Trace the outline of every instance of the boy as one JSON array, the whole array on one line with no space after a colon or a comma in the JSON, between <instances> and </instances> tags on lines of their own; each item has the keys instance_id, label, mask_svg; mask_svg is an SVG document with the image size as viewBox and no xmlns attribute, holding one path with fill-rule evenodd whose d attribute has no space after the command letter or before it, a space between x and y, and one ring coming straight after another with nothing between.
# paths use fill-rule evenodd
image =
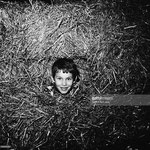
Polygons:
<instances>
[{"instance_id":1,"label":"boy","mask_svg":"<svg viewBox=\"0 0 150 150\"><path fill-rule=\"evenodd\" d=\"M49 86L44 88L43 91L44 93L39 98L39 103L40 103L45 106L59 106L64 104L68 104L72 106L73 106L77 103L82 107L89 107L91 102L89 98L90 94L87 90L80 85L79 84L80 78L80 74L78 69L76 65L72 59L68 58L60 58L56 60L52 66L52 85ZM88 96L84 96L87 95L89 95ZM59 110L61 108L60 106Z\"/></svg>"},{"instance_id":2,"label":"boy","mask_svg":"<svg viewBox=\"0 0 150 150\"><path fill-rule=\"evenodd\" d=\"M72 59L68 58L60 58L58 59L54 62L54 63L52 67L52 75L53 87L49 86L48 88L51 92L51 95L53 95L53 91L57 91L59 93L63 95L66 95L71 92L71 91L77 82L79 82L79 77L80 75L79 70L78 70L76 65Z\"/></svg>"}]
</instances>

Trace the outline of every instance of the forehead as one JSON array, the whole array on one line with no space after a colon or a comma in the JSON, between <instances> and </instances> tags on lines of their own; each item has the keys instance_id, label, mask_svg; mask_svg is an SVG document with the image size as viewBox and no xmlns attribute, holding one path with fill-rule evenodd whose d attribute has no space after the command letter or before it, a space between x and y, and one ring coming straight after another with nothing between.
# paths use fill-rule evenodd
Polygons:
<instances>
[{"instance_id":1,"label":"forehead","mask_svg":"<svg viewBox=\"0 0 150 150\"><path fill-rule=\"evenodd\" d=\"M64 70L58 70L55 75L57 77L67 78L68 77L72 77L72 73L63 71Z\"/></svg>"}]
</instances>

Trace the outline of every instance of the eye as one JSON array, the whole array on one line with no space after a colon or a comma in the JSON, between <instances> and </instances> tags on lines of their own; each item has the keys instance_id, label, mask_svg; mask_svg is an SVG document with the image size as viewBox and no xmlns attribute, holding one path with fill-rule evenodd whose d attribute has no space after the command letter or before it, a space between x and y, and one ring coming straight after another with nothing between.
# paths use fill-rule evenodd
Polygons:
<instances>
[{"instance_id":1,"label":"eye","mask_svg":"<svg viewBox=\"0 0 150 150\"><path fill-rule=\"evenodd\" d=\"M57 80L61 80L61 78L59 77L57 77Z\"/></svg>"},{"instance_id":2,"label":"eye","mask_svg":"<svg viewBox=\"0 0 150 150\"><path fill-rule=\"evenodd\" d=\"M71 77L66 79L69 80L69 81L73 79Z\"/></svg>"}]
</instances>

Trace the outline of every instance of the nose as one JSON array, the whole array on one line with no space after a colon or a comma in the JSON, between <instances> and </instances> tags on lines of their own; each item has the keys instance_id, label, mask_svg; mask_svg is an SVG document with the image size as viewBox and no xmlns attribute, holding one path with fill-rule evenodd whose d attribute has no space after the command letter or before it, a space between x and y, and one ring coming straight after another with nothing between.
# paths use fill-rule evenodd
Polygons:
<instances>
[{"instance_id":1,"label":"nose","mask_svg":"<svg viewBox=\"0 0 150 150\"><path fill-rule=\"evenodd\" d=\"M62 80L62 85L65 86L66 84L66 80Z\"/></svg>"}]
</instances>

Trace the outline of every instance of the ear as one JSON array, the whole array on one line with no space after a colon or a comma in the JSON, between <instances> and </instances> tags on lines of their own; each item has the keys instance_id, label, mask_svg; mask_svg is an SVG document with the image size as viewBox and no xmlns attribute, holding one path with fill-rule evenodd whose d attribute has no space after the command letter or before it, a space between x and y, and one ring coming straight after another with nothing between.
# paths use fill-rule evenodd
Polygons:
<instances>
[{"instance_id":1,"label":"ear","mask_svg":"<svg viewBox=\"0 0 150 150\"><path fill-rule=\"evenodd\" d=\"M53 84L55 81L53 77L51 75L51 80Z\"/></svg>"},{"instance_id":2,"label":"ear","mask_svg":"<svg viewBox=\"0 0 150 150\"><path fill-rule=\"evenodd\" d=\"M77 75L74 81L75 83L80 81L80 77L78 76Z\"/></svg>"},{"instance_id":3,"label":"ear","mask_svg":"<svg viewBox=\"0 0 150 150\"><path fill-rule=\"evenodd\" d=\"M80 78L78 77L76 77L73 83L74 84L74 88L75 87L79 86L80 82Z\"/></svg>"}]
</instances>

